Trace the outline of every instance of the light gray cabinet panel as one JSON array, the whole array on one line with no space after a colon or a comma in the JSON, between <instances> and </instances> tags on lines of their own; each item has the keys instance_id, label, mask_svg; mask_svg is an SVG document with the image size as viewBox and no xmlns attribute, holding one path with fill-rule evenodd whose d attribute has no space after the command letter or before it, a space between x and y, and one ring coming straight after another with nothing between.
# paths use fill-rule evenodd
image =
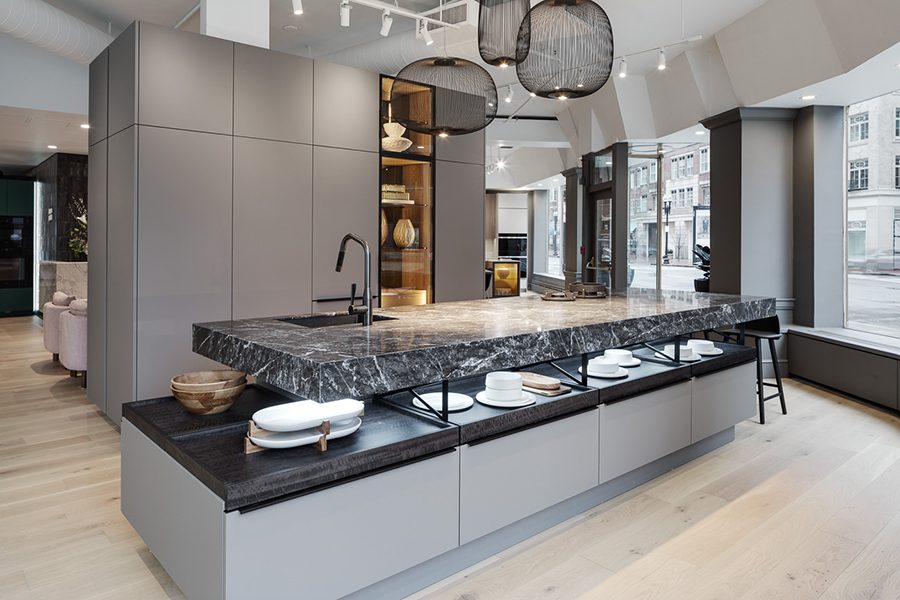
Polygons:
<instances>
[{"instance_id":1,"label":"light gray cabinet panel","mask_svg":"<svg viewBox=\"0 0 900 600\"><path fill-rule=\"evenodd\" d=\"M91 127L88 132L89 146L107 137L108 109L109 49L105 49L91 63L89 69L89 109L88 121Z\"/></svg>"},{"instance_id":2,"label":"light gray cabinet panel","mask_svg":"<svg viewBox=\"0 0 900 600\"><path fill-rule=\"evenodd\" d=\"M306 143L312 143L313 101L313 61L306 58L280 53L242 44L234 44L234 135ZM323 111L331 110L325 105Z\"/></svg>"},{"instance_id":3,"label":"light gray cabinet panel","mask_svg":"<svg viewBox=\"0 0 900 600\"><path fill-rule=\"evenodd\" d=\"M378 154L333 148L314 147L313 199L313 299L349 297L351 283L358 282L358 293L362 293L363 277L362 249L355 243L348 243L347 253L342 273L335 272L335 265L341 239L347 233L355 233L368 242L372 256L372 282L373 294L378 290L378 258L380 235L379 204L379 159Z\"/></svg>"},{"instance_id":4,"label":"light gray cabinet panel","mask_svg":"<svg viewBox=\"0 0 900 600\"><path fill-rule=\"evenodd\" d=\"M439 302L478 299L484 298L484 170L482 166L438 160L436 164L435 189L435 299Z\"/></svg>"},{"instance_id":5,"label":"light gray cabinet panel","mask_svg":"<svg viewBox=\"0 0 900 600\"><path fill-rule=\"evenodd\" d=\"M181 590L192 600L221 600L224 596L224 554L225 538L223 501L127 420L123 420L121 429L122 483L121 506L122 512Z\"/></svg>"},{"instance_id":6,"label":"light gray cabinet panel","mask_svg":"<svg viewBox=\"0 0 900 600\"><path fill-rule=\"evenodd\" d=\"M435 137L435 156L439 160L485 165L485 132L483 130L469 134L450 136L445 138Z\"/></svg>"},{"instance_id":7,"label":"light gray cabinet panel","mask_svg":"<svg viewBox=\"0 0 900 600\"><path fill-rule=\"evenodd\" d=\"M232 252L232 138L228 136L141 126L139 140L139 161L137 327L138 400L168 394L169 378L181 372L216 368L217 364L192 352L192 323L222 320L231 318Z\"/></svg>"},{"instance_id":8,"label":"light gray cabinet panel","mask_svg":"<svg viewBox=\"0 0 900 600\"><path fill-rule=\"evenodd\" d=\"M309 312L311 307L312 233L312 147L307 145L235 137L234 142L234 249L233 318L237 319Z\"/></svg>"},{"instance_id":9,"label":"light gray cabinet panel","mask_svg":"<svg viewBox=\"0 0 900 600\"><path fill-rule=\"evenodd\" d=\"M379 130L380 124L379 100L380 80L376 73L341 65L316 61L314 67L314 101L315 105L314 134L314 144L319 145L377 152L379 148L380 138Z\"/></svg>"},{"instance_id":10,"label":"light gray cabinet panel","mask_svg":"<svg viewBox=\"0 0 900 600\"><path fill-rule=\"evenodd\" d=\"M88 224L91 253L91 259L88 263L88 304L89 308L88 331L88 371L90 375L87 381L89 399L102 411L106 413L106 382L107 290L107 159L108 141L104 139L89 147L88 178L88 212L90 216Z\"/></svg>"},{"instance_id":11,"label":"light gray cabinet panel","mask_svg":"<svg viewBox=\"0 0 900 600\"><path fill-rule=\"evenodd\" d=\"M216 133L231 133L233 117L233 42L142 22L140 27L139 82L139 124Z\"/></svg>"},{"instance_id":12,"label":"light gray cabinet panel","mask_svg":"<svg viewBox=\"0 0 900 600\"><path fill-rule=\"evenodd\" d=\"M450 453L243 514L236 510L225 515L227 599L266 598L272 600L293 600L297 598L339 598L457 547L459 530L459 451Z\"/></svg>"},{"instance_id":13,"label":"light gray cabinet panel","mask_svg":"<svg viewBox=\"0 0 900 600\"><path fill-rule=\"evenodd\" d=\"M695 443L756 415L756 366L754 362L708 375L694 378L692 390L692 413L691 442Z\"/></svg>"},{"instance_id":14,"label":"light gray cabinet panel","mask_svg":"<svg viewBox=\"0 0 900 600\"><path fill-rule=\"evenodd\" d=\"M602 483L640 467L691 444L691 382L688 381L615 403L600 406L600 479Z\"/></svg>"},{"instance_id":15,"label":"light gray cabinet panel","mask_svg":"<svg viewBox=\"0 0 900 600\"><path fill-rule=\"evenodd\" d=\"M110 44L107 50L108 54L108 112L107 135L112 135L137 122L137 84L136 80L137 66L137 23L132 23L125 31Z\"/></svg>"},{"instance_id":16,"label":"light gray cabinet panel","mask_svg":"<svg viewBox=\"0 0 900 600\"><path fill-rule=\"evenodd\" d=\"M132 126L108 138L107 222L111 225L107 227L107 285L106 314L107 362L106 413L113 422L121 420L121 404L135 400L135 363L136 215L136 179L137 127ZM100 257L92 256L89 264Z\"/></svg>"},{"instance_id":17,"label":"light gray cabinet panel","mask_svg":"<svg viewBox=\"0 0 900 600\"><path fill-rule=\"evenodd\" d=\"M460 543L464 544L599 485L599 423L597 410L587 412L476 445L466 445L461 448L460 469Z\"/></svg>"}]
</instances>

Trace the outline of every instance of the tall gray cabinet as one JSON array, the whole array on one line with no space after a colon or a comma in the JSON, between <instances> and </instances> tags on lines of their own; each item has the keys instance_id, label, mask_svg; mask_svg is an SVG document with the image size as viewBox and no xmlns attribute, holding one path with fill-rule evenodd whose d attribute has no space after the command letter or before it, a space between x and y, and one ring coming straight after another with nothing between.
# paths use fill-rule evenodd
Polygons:
<instances>
[{"instance_id":1,"label":"tall gray cabinet","mask_svg":"<svg viewBox=\"0 0 900 600\"><path fill-rule=\"evenodd\" d=\"M89 269L89 397L117 423L124 402L168 394L169 379L180 372L213 368L216 364L192 352L192 323L290 314L344 308L352 281L362 283L362 261L351 247L344 273L333 272L340 237L351 231L370 241L374 272L378 264L379 75L136 21L113 42L90 66L91 259ZM464 281L466 269L471 279L481 282L482 259L459 249L481 248L484 134L469 137L450 140L438 155L437 175L447 193L446 224L437 242L447 279L442 288L440 267L437 274L438 300L481 296L478 286Z\"/></svg>"}]
</instances>

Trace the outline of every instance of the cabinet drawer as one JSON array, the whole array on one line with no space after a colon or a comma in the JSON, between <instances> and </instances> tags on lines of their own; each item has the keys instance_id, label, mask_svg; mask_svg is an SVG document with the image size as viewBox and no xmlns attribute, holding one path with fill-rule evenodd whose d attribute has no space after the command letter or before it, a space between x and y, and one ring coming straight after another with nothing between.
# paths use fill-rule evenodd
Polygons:
<instances>
[{"instance_id":1,"label":"cabinet drawer","mask_svg":"<svg viewBox=\"0 0 900 600\"><path fill-rule=\"evenodd\" d=\"M752 417L756 414L756 366L754 362L743 365L705 376L697 377L693 380L691 442L694 443Z\"/></svg>"},{"instance_id":2,"label":"cabinet drawer","mask_svg":"<svg viewBox=\"0 0 900 600\"><path fill-rule=\"evenodd\" d=\"M477 445L466 445L461 448L460 483L460 544L466 543L569 498L598 485L598 458L599 424L596 409L580 414L522 431Z\"/></svg>"},{"instance_id":3,"label":"cabinet drawer","mask_svg":"<svg viewBox=\"0 0 900 600\"><path fill-rule=\"evenodd\" d=\"M605 482L685 447L691 443L691 382L687 381L612 404L600 406L600 481Z\"/></svg>"},{"instance_id":4,"label":"cabinet drawer","mask_svg":"<svg viewBox=\"0 0 900 600\"><path fill-rule=\"evenodd\" d=\"M231 512L226 514L226 600L257 598L293 600L299 598L339 598L457 547L458 543L459 452L446 454L247 513Z\"/></svg>"}]
</instances>

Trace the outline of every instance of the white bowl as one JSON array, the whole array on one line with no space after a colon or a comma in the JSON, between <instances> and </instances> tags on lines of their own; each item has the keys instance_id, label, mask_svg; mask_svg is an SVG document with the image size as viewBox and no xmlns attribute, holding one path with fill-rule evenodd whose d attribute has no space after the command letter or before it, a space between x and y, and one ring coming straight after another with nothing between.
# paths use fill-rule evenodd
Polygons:
<instances>
[{"instance_id":1,"label":"white bowl","mask_svg":"<svg viewBox=\"0 0 900 600\"><path fill-rule=\"evenodd\" d=\"M381 139L382 150L392 152L404 152L412 145L412 141L410 139L401 137L386 137Z\"/></svg>"},{"instance_id":2,"label":"white bowl","mask_svg":"<svg viewBox=\"0 0 900 600\"><path fill-rule=\"evenodd\" d=\"M516 390L521 391L522 385L522 377L517 373L507 371L489 372L485 378L485 387L489 389L498 390Z\"/></svg>"},{"instance_id":3,"label":"white bowl","mask_svg":"<svg viewBox=\"0 0 900 600\"><path fill-rule=\"evenodd\" d=\"M400 123L396 122L389 122L383 124L383 128L388 137L393 138L398 138L402 137L407 128Z\"/></svg>"},{"instance_id":4,"label":"white bowl","mask_svg":"<svg viewBox=\"0 0 900 600\"><path fill-rule=\"evenodd\" d=\"M633 354L630 350L620 349L609 349L604 352L604 357L609 358L613 358L617 360L618 364L630 364L633 360Z\"/></svg>"},{"instance_id":5,"label":"white bowl","mask_svg":"<svg viewBox=\"0 0 900 600\"><path fill-rule=\"evenodd\" d=\"M689 345L682 345L680 348L680 353L679 358L682 360L694 360L700 357L694 353L694 349ZM671 344L664 347L664 354L674 359L675 357L675 344Z\"/></svg>"},{"instance_id":6,"label":"white bowl","mask_svg":"<svg viewBox=\"0 0 900 600\"><path fill-rule=\"evenodd\" d=\"M588 368L589 372L601 374L609 374L616 373L619 368L619 359L612 357L601 356L590 360Z\"/></svg>"},{"instance_id":7,"label":"white bowl","mask_svg":"<svg viewBox=\"0 0 900 600\"><path fill-rule=\"evenodd\" d=\"M716 349L715 343L709 340L697 339L693 339L688 341L688 345L696 352L701 353L714 352Z\"/></svg>"},{"instance_id":8,"label":"white bowl","mask_svg":"<svg viewBox=\"0 0 900 600\"><path fill-rule=\"evenodd\" d=\"M485 392L486 397L490 400L503 402L506 401L514 401L522 399L523 393L521 388L517 389L497 389L486 387Z\"/></svg>"}]
</instances>

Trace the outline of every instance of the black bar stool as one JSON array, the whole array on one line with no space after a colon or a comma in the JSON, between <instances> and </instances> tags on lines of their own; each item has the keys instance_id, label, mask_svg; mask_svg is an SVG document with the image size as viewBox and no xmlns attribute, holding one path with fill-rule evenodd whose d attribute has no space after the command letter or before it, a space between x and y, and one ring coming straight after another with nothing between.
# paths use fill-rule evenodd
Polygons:
<instances>
[{"instance_id":1,"label":"black bar stool","mask_svg":"<svg viewBox=\"0 0 900 600\"><path fill-rule=\"evenodd\" d=\"M756 347L757 373L757 391L759 402L760 423L765 424L765 401L779 396L783 414L787 414L785 399L775 342L782 338L778 316L774 316L744 323L740 329L730 329L717 332L729 343L733 339L739 343L743 343L743 336L753 339ZM772 361L776 382L771 383L763 381L763 363L762 340L767 340ZM765 397L765 386L776 387L778 392Z\"/></svg>"}]
</instances>

